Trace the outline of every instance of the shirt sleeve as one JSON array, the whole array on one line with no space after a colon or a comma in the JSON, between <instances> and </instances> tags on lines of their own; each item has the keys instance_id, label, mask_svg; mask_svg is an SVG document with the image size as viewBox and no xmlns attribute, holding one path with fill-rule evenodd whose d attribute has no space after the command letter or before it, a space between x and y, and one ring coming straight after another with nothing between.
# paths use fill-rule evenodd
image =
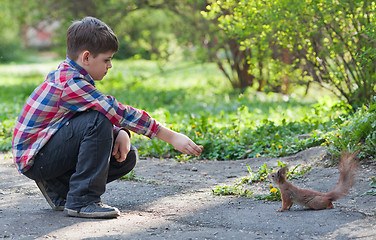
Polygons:
<instances>
[{"instance_id":1,"label":"shirt sleeve","mask_svg":"<svg viewBox=\"0 0 376 240\"><path fill-rule=\"evenodd\" d=\"M158 134L160 124L147 113L145 111L137 109L127 105L122 104L115 99L114 97L105 95L96 88L90 83L84 79L76 77L67 81L60 99L60 107L68 111L81 112L89 109L93 109L100 112L106 116L115 126L127 129L136 133L144 135L152 139Z\"/></svg>"},{"instance_id":2,"label":"shirt sleeve","mask_svg":"<svg viewBox=\"0 0 376 240\"><path fill-rule=\"evenodd\" d=\"M116 138L116 137L118 134L120 130L124 130L128 135L130 139L131 137L131 135L128 129L115 126L113 130L115 138Z\"/></svg>"}]
</instances>

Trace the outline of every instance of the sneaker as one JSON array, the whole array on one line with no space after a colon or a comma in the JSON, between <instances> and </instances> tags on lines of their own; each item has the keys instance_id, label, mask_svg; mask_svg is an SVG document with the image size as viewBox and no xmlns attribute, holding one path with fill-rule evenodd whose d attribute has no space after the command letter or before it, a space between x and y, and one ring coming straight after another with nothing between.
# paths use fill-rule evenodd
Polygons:
<instances>
[{"instance_id":1,"label":"sneaker","mask_svg":"<svg viewBox=\"0 0 376 240\"><path fill-rule=\"evenodd\" d=\"M101 202L97 202L81 208L77 210L73 209L65 208L65 210L69 216L77 217L90 218L115 218L119 216L120 216L120 212L116 207L112 207L105 204Z\"/></svg>"},{"instance_id":2,"label":"sneaker","mask_svg":"<svg viewBox=\"0 0 376 240\"><path fill-rule=\"evenodd\" d=\"M38 187L49 204L53 210L58 211L63 211L65 207L65 204L66 200L58 195L58 194L54 192L49 190L46 186L46 183L42 181L36 181L36 183Z\"/></svg>"}]
</instances>

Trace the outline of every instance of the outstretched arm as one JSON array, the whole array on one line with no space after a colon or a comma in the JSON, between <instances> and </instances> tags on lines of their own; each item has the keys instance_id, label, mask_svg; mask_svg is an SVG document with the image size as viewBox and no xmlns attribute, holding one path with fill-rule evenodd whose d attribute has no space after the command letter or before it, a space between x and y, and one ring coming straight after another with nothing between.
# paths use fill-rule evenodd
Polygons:
<instances>
[{"instance_id":1,"label":"outstretched arm","mask_svg":"<svg viewBox=\"0 0 376 240\"><path fill-rule=\"evenodd\" d=\"M156 136L159 139L172 145L179 151L185 154L200 156L203 149L203 146L199 146L194 143L190 138L183 134L179 133L178 133L163 126L160 126L160 129Z\"/></svg>"}]
</instances>

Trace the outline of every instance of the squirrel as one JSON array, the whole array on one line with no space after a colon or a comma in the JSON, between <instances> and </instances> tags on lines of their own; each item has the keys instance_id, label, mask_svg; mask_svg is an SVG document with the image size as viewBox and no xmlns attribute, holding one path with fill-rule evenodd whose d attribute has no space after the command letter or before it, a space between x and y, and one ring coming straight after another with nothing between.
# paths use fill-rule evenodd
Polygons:
<instances>
[{"instance_id":1,"label":"squirrel","mask_svg":"<svg viewBox=\"0 0 376 240\"><path fill-rule=\"evenodd\" d=\"M295 203L315 210L330 209L334 208L332 202L347 195L350 188L354 185L354 181L356 174L357 164L354 160L357 154L357 152L351 154L347 152L342 154L341 159L339 166L340 170L340 175L339 180L337 184L334 189L326 193L323 193L307 189L302 189L295 186L291 183L286 180L286 174L288 170L288 167L284 167L280 169L276 172L270 174L268 178L278 185L281 193L282 203L282 208L276 211L278 212L282 212L290 209L294 202Z\"/></svg>"}]
</instances>

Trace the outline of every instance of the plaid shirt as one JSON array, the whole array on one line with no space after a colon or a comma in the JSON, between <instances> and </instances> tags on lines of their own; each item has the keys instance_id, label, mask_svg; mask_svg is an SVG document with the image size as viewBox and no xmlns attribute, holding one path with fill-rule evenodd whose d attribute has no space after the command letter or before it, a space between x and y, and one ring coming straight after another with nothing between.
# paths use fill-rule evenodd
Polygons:
<instances>
[{"instance_id":1,"label":"plaid shirt","mask_svg":"<svg viewBox=\"0 0 376 240\"><path fill-rule=\"evenodd\" d=\"M148 115L145 111L139 110L120 103L112 96L106 96L95 87L95 83L88 73L80 66L68 58L59 65L58 69L50 73L42 84L37 87L27 100L20 113L17 120L13 136L13 155L15 164L19 172L23 173L29 169L33 163L33 158L38 152L48 141L75 113L93 109L102 113L116 126L115 131L121 127L146 136L153 139L159 131L159 123Z\"/></svg>"}]
</instances>

